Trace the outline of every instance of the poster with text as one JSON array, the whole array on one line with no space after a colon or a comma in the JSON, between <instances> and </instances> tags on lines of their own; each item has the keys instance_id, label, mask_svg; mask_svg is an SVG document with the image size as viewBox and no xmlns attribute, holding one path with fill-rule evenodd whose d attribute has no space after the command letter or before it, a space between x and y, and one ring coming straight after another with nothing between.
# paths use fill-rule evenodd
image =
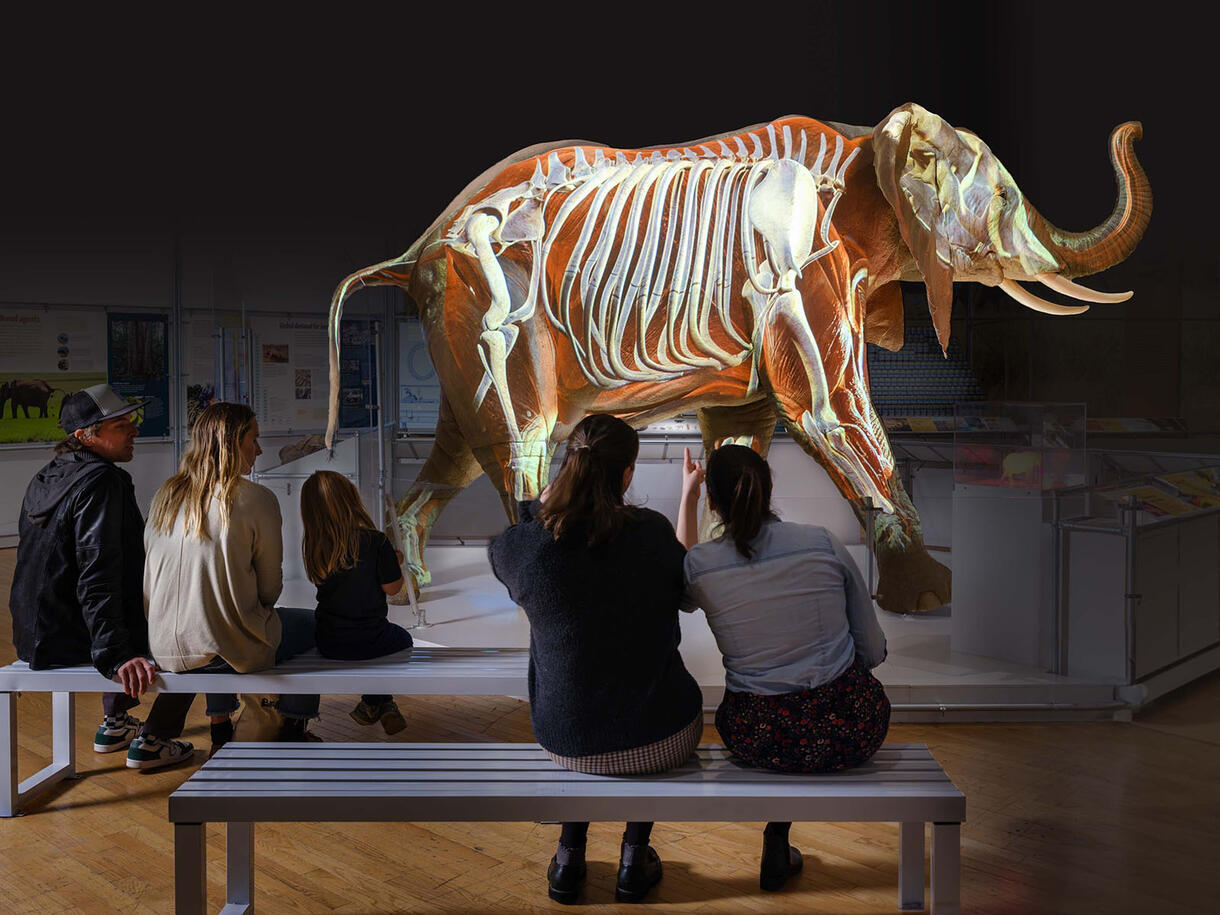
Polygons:
<instances>
[{"instance_id":1,"label":"poster with text","mask_svg":"<svg viewBox=\"0 0 1220 915\"><path fill-rule=\"evenodd\" d=\"M430 358L420 321L416 318L399 321L398 362L399 400L398 426L404 431L432 433L438 422L441 387Z\"/></svg>"},{"instance_id":2,"label":"poster with text","mask_svg":"<svg viewBox=\"0 0 1220 915\"><path fill-rule=\"evenodd\" d=\"M62 439L65 432L58 426L59 410L64 396L77 390L107 381L106 316L100 309L10 306L0 309L0 443L51 442Z\"/></svg>"},{"instance_id":3,"label":"poster with text","mask_svg":"<svg viewBox=\"0 0 1220 915\"><path fill-rule=\"evenodd\" d=\"M325 427L327 411L328 348L326 318L289 318L274 316L258 316L249 319L252 366L252 405L259 417L260 429L271 431L316 431Z\"/></svg>"},{"instance_id":4,"label":"poster with text","mask_svg":"<svg viewBox=\"0 0 1220 915\"><path fill-rule=\"evenodd\" d=\"M200 411L218 399L219 380L223 375L220 357L222 332L211 312L205 313L187 313L183 325L181 357L183 361L182 369L185 376L185 404L186 426L189 431Z\"/></svg>"},{"instance_id":5,"label":"poster with text","mask_svg":"<svg viewBox=\"0 0 1220 915\"><path fill-rule=\"evenodd\" d=\"M145 400L140 431L144 436L164 436L169 434L170 423L169 408L168 315L141 313L130 314L112 313L108 316L108 373L110 385L119 394L131 400Z\"/></svg>"},{"instance_id":6,"label":"poster with text","mask_svg":"<svg viewBox=\"0 0 1220 915\"><path fill-rule=\"evenodd\" d=\"M341 321L340 336L340 429L368 428L374 424L375 408L378 403L375 376L375 360L372 321L364 319L351 319Z\"/></svg>"}]
</instances>

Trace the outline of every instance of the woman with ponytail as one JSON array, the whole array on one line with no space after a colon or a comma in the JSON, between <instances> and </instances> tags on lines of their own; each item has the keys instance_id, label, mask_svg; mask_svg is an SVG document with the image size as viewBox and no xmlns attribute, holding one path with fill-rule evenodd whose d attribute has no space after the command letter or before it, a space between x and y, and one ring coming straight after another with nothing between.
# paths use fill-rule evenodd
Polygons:
<instances>
[{"instance_id":1,"label":"woman with ponytail","mask_svg":"<svg viewBox=\"0 0 1220 915\"><path fill-rule=\"evenodd\" d=\"M521 504L519 521L493 540L488 552L494 572L531 623L529 684L532 726L539 743L554 761L574 771L606 775L653 774L683 764L695 750L702 733L702 694L680 657L678 609L683 587L682 565L685 552L667 519L659 513L625 504L623 497L631 481L640 442L634 430L618 418L599 413L581 420L570 435L562 468L538 502ZM618 902L640 902L661 877L661 862L649 843L652 823L629 823L623 836L616 894ZM577 901L584 878L587 823L564 823L558 848L548 870L548 894L566 905Z\"/></svg>"},{"instance_id":2,"label":"woman with ponytail","mask_svg":"<svg viewBox=\"0 0 1220 915\"><path fill-rule=\"evenodd\" d=\"M724 745L744 764L787 772L810 773L835 771L863 764L879 749L888 729L890 706L880 682L869 672L886 658L886 646L864 578L841 542L825 528L779 521L771 507L772 474L765 460L749 447L725 444L709 455L706 474L686 451L677 535L686 547L684 609L702 608L721 651L726 672L725 695L714 720ZM802 867L800 852L788 844L789 823L769 823L765 831L759 883L763 890L777 890ZM706 477L709 508L719 516L722 529L714 540L697 544L696 516L700 485Z\"/></svg>"}]
</instances>

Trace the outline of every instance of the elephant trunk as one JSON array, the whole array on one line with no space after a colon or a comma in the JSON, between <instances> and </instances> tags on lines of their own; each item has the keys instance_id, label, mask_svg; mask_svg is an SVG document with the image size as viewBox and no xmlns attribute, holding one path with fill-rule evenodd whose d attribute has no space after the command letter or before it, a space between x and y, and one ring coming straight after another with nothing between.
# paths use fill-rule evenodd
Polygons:
<instances>
[{"instance_id":1,"label":"elephant trunk","mask_svg":"<svg viewBox=\"0 0 1220 915\"><path fill-rule=\"evenodd\" d=\"M1149 222L1153 206L1151 188L1147 177L1134 152L1134 142L1142 137L1142 125L1134 120L1117 126L1110 136L1110 157L1115 170L1118 195L1114 210L1106 221L1089 231L1077 233L1060 230L1033 211L1030 215L1031 228L1041 238L1046 240L1049 247L1064 265L1058 275L1068 278L1090 275L1107 269L1126 259L1134 250Z\"/></svg>"}]
</instances>

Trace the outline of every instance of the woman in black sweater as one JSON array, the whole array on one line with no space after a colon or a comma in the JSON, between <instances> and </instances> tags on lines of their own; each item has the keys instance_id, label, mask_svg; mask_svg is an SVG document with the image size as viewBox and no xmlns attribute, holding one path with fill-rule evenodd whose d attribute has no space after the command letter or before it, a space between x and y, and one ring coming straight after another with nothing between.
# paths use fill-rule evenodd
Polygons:
<instances>
[{"instance_id":1,"label":"woman in black sweater","mask_svg":"<svg viewBox=\"0 0 1220 915\"><path fill-rule=\"evenodd\" d=\"M622 502L632 477L639 444L635 431L618 418L599 413L582 419L569 438L563 467L538 502L521 504L521 520L495 539L488 550L493 571L528 617L531 629L529 684L532 723L537 740L556 763L577 771L609 775L656 773L683 764L695 749L702 733L702 695L679 655L678 605L683 589L683 549L664 515ZM661 878L661 860L648 844L652 823L629 823L623 836L616 900L638 903ZM587 823L565 823L548 875L549 895L561 903L575 903L584 879Z\"/></svg>"}]
</instances>

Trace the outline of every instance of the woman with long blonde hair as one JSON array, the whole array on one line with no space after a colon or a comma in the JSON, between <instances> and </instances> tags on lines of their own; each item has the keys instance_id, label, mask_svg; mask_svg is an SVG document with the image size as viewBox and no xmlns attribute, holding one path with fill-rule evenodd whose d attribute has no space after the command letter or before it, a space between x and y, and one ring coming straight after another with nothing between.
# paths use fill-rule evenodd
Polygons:
<instances>
[{"instance_id":1,"label":"woman with long blonde hair","mask_svg":"<svg viewBox=\"0 0 1220 915\"><path fill-rule=\"evenodd\" d=\"M368 660L411 648L413 638L404 628L388 621L387 595L396 595L404 584L400 557L386 536L378 530L363 505L359 491L349 479L335 471L318 470L305 481L300 495L303 526L302 552L307 575L317 587L316 642L322 656L340 660ZM405 729L405 721L391 695L364 695L349 715L361 725L380 723L388 735Z\"/></svg>"},{"instance_id":2,"label":"woman with long blonde hair","mask_svg":"<svg viewBox=\"0 0 1220 915\"><path fill-rule=\"evenodd\" d=\"M178 471L156 493L145 533L146 558L144 588L153 656L162 668L176 672L250 672L263 670L313 647L313 614L310 610L275 607L282 588L282 521L277 499L270 490L245 478L260 453L257 418L247 405L219 402L200 412ZM277 707L285 719L282 739L310 739L304 724L318 714L319 696L281 696ZM236 696L209 693L207 713L211 717L214 749L233 736L230 716L237 706Z\"/></svg>"}]
</instances>

